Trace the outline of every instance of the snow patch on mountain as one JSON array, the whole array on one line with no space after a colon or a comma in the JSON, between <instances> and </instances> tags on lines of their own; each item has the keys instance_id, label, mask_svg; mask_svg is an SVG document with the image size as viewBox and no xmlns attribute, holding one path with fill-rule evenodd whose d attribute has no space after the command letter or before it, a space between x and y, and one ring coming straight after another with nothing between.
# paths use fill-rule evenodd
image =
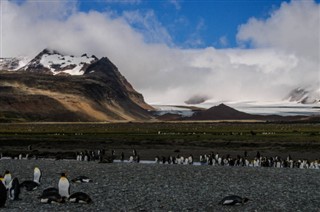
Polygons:
<instances>
[{"instance_id":1,"label":"snow patch on mountain","mask_svg":"<svg viewBox=\"0 0 320 212\"><path fill-rule=\"evenodd\" d=\"M168 105L152 105L155 109L154 115L159 116L166 114L174 114L179 115L183 117L191 117L194 113L195 112L188 108L174 106Z\"/></svg>"},{"instance_id":2,"label":"snow patch on mountain","mask_svg":"<svg viewBox=\"0 0 320 212\"><path fill-rule=\"evenodd\" d=\"M316 89L317 88L299 88L292 90L286 98L289 102L295 102L304 104L308 104L319 103L320 101L320 88Z\"/></svg>"},{"instance_id":3,"label":"snow patch on mountain","mask_svg":"<svg viewBox=\"0 0 320 212\"><path fill-rule=\"evenodd\" d=\"M19 69L27 64L30 60L30 58L26 57L15 57L13 58L0 58L0 70L14 71Z\"/></svg>"},{"instance_id":4,"label":"snow patch on mountain","mask_svg":"<svg viewBox=\"0 0 320 212\"><path fill-rule=\"evenodd\" d=\"M62 72L72 75L83 75L84 71L84 66L90 64L98 59L93 56L90 57L85 54L80 57L70 56L64 56L58 53L53 53L55 54L44 54L41 59L40 62L44 67L50 69L50 70L54 75L59 73Z\"/></svg>"}]
</instances>

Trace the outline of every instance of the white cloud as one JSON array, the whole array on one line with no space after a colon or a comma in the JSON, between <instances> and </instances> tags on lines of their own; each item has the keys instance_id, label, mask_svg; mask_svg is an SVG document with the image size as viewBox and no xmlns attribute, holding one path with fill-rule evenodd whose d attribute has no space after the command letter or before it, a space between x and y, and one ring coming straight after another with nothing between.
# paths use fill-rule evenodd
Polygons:
<instances>
[{"instance_id":1,"label":"white cloud","mask_svg":"<svg viewBox=\"0 0 320 212\"><path fill-rule=\"evenodd\" d=\"M251 41L255 49L226 49L218 50L211 47L200 49L182 49L170 46L171 38L165 27L158 21L155 13L151 11L143 12L137 11L126 12L119 16L107 12L103 13L91 11L87 13L77 12L74 5L70 5L63 1L54 1L49 6L42 1L36 4L32 1L19 5L9 1L2 1L3 11L2 20L3 26L2 35L3 43L2 47L3 56L34 55L40 52L43 48L50 47L66 53L76 54L80 55L84 53L94 54L99 57L108 56L118 67L121 72L146 99L149 103L182 103L187 99L197 94L204 95L216 100L280 100L293 88L315 84L319 78L319 59L316 59L319 40L314 40L319 30L319 17L313 13L320 7L313 3L294 2L287 4L283 4L281 8L273 13L271 17L265 21L252 19L246 24L241 26L239 30L238 39L243 42ZM294 21L299 23L299 30L293 27L288 26L292 17ZM291 16L293 10L297 17ZM276 40L277 35L282 42ZM42 18L47 13L51 15Z\"/></svg>"},{"instance_id":2,"label":"white cloud","mask_svg":"<svg viewBox=\"0 0 320 212\"><path fill-rule=\"evenodd\" d=\"M200 18L195 28L193 33L190 34L185 42L184 41L184 46L187 46L191 48L198 48L202 46L204 46L204 42L201 37L201 33L206 27L205 20L202 18Z\"/></svg>"},{"instance_id":3,"label":"white cloud","mask_svg":"<svg viewBox=\"0 0 320 212\"><path fill-rule=\"evenodd\" d=\"M304 57L309 57L312 59L319 59L320 45L320 5L312 1L297 1L295 0L290 3L283 2L280 9L273 12L267 20L259 20L255 18L251 18L247 23L239 27L239 32L237 37L240 42L249 42L252 46L260 48L268 47L269 48L277 48L300 55Z\"/></svg>"},{"instance_id":4,"label":"white cloud","mask_svg":"<svg viewBox=\"0 0 320 212\"><path fill-rule=\"evenodd\" d=\"M144 35L145 41L149 43L165 43L169 45L172 45L172 39L165 27L163 27L161 23L158 20L153 10L149 10L145 12L142 12L138 10L134 11L124 11L123 16L128 23L137 31Z\"/></svg>"}]
</instances>

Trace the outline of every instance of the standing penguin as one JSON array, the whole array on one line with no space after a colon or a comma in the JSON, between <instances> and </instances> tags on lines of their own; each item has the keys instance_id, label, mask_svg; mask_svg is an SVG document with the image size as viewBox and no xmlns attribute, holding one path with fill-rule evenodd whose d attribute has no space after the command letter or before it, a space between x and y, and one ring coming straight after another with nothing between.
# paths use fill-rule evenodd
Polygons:
<instances>
[{"instance_id":1,"label":"standing penguin","mask_svg":"<svg viewBox=\"0 0 320 212\"><path fill-rule=\"evenodd\" d=\"M10 200L20 200L19 196L20 194L20 185L18 180L19 179L15 177L10 183L9 186L9 196Z\"/></svg>"},{"instance_id":2,"label":"standing penguin","mask_svg":"<svg viewBox=\"0 0 320 212\"><path fill-rule=\"evenodd\" d=\"M64 197L68 198L70 195L70 185L69 181L66 176L65 173L61 173L61 175L58 185L59 194L63 197Z\"/></svg>"},{"instance_id":3,"label":"standing penguin","mask_svg":"<svg viewBox=\"0 0 320 212\"><path fill-rule=\"evenodd\" d=\"M122 163L124 160L124 156L125 158L124 153L123 151L121 154L121 159L120 159Z\"/></svg>"},{"instance_id":4,"label":"standing penguin","mask_svg":"<svg viewBox=\"0 0 320 212\"><path fill-rule=\"evenodd\" d=\"M41 181L42 174L39 168L37 167L35 167L34 170L34 182L38 182L36 183L40 184L40 179Z\"/></svg>"},{"instance_id":5,"label":"standing penguin","mask_svg":"<svg viewBox=\"0 0 320 212\"><path fill-rule=\"evenodd\" d=\"M0 207L4 207L5 205L5 203L7 199L7 192L6 188L4 184L4 179L1 175L0 178Z\"/></svg>"},{"instance_id":6,"label":"standing penguin","mask_svg":"<svg viewBox=\"0 0 320 212\"><path fill-rule=\"evenodd\" d=\"M10 183L12 179L11 173L7 170L6 169L4 176L4 183L6 188L8 189Z\"/></svg>"}]
</instances>

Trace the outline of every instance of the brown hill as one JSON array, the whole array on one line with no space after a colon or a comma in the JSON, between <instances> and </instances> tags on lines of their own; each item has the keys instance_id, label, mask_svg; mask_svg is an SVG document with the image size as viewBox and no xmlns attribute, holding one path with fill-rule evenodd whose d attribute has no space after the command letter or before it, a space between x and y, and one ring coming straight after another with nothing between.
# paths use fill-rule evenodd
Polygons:
<instances>
[{"instance_id":1,"label":"brown hill","mask_svg":"<svg viewBox=\"0 0 320 212\"><path fill-rule=\"evenodd\" d=\"M48 74L48 70L41 72L40 68L35 71L30 71L30 67L25 69L29 71L0 71L0 122L23 121L104 121L127 120L147 120L152 118L148 111L153 108L145 103L142 95L136 91L131 85L120 73L114 64L106 58L103 58L94 62L86 67L83 75L76 75L58 74L56 75Z\"/></svg>"},{"instance_id":2,"label":"brown hill","mask_svg":"<svg viewBox=\"0 0 320 212\"><path fill-rule=\"evenodd\" d=\"M283 117L285 116L271 115L254 115L239 111L228 106L224 104L220 104L220 105L212 107L206 110L200 111L195 113L189 118L186 119L190 120L255 120L276 121L290 121L299 120L306 117L300 116L289 116Z\"/></svg>"}]
</instances>

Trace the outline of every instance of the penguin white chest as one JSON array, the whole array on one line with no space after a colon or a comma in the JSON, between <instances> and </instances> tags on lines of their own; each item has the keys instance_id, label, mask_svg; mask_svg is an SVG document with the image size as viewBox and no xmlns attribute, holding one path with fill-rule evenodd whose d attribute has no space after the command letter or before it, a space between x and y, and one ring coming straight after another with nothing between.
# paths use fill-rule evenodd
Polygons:
<instances>
[{"instance_id":1,"label":"penguin white chest","mask_svg":"<svg viewBox=\"0 0 320 212\"><path fill-rule=\"evenodd\" d=\"M11 174L5 174L4 178L4 182L7 189L8 188L10 183L12 179Z\"/></svg>"}]
</instances>

